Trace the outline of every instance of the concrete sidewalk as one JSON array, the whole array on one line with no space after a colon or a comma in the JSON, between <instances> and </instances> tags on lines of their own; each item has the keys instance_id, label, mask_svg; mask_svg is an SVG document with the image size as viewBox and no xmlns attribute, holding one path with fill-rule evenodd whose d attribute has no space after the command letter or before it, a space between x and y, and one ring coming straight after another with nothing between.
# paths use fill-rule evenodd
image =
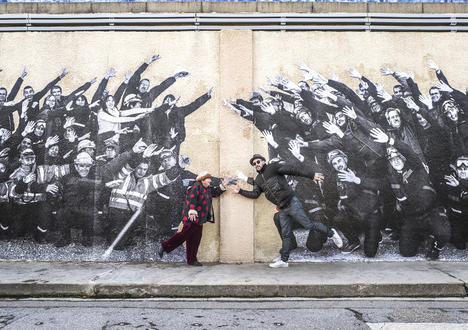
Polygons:
<instances>
[{"instance_id":1,"label":"concrete sidewalk","mask_svg":"<svg viewBox=\"0 0 468 330\"><path fill-rule=\"evenodd\" d=\"M208 264L202 267L195 267L179 263L131 263L0 261L0 297L113 297L117 298L126 297L138 298L145 297L465 297L468 278L468 263L448 262L401 262L397 263L383 262L355 263L290 263L290 268L270 269L267 264Z\"/></svg>"}]
</instances>

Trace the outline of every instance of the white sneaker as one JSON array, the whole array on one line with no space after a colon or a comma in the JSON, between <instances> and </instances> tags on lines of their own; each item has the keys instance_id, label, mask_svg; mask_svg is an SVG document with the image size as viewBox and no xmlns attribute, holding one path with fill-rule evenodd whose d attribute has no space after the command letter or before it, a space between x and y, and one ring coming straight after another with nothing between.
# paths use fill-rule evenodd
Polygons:
<instances>
[{"instance_id":1,"label":"white sneaker","mask_svg":"<svg viewBox=\"0 0 468 330\"><path fill-rule=\"evenodd\" d=\"M274 263L280 261L281 259L281 255L277 256L276 258L274 258L272 262Z\"/></svg>"},{"instance_id":2,"label":"white sneaker","mask_svg":"<svg viewBox=\"0 0 468 330\"><path fill-rule=\"evenodd\" d=\"M334 236L330 237L335 245L339 248L341 248L343 247L343 243L342 239L335 229L333 228L331 228L332 233L333 231L333 235Z\"/></svg>"},{"instance_id":3,"label":"white sneaker","mask_svg":"<svg viewBox=\"0 0 468 330\"><path fill-rule=\"evenodd\" d=\"M285 262L280 259L280 260L273 263L271 263L270 262L269 267L274 268L287 268L288 266L288 262Z\"/></svg>"}]
</instances>

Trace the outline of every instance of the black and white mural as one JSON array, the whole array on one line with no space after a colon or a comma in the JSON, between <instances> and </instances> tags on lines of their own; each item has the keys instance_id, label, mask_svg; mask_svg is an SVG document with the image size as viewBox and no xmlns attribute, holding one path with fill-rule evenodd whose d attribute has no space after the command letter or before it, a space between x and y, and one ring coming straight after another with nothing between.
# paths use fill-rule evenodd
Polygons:
<instances>
[{"instance_id":1,"label":"black and white mural","mask_svg":"<svg viewBox=\"0 0 468 330\"><path fill-rule=\"evenodd\" d=\"M159 55L154 55L141 64L134 72L128 72L116 91L107 89L108 82L117 74L113 67L100 81L95 78L66 93L61 87L61 80L70 73L65 69L45 86L28 86L28 71L24 70L15 82L2 81L2 86L14 85L9 89L0 87L0 187L0 258L111 260L150 260L155 257L158 243L175 233L181 220L181 213L187 186L194 182L197 175L185 169L190 163L189 155L180 154L180 148L186 137L185 119L204 105L211 99L212 88L193 100L180 104L180 95L169 94L166 90L180 79L190 79L190 72L180 71L160 81L151 81L143 77L147 68L160 59ZM181 253L171 255L174 260L183 259L183 249ZM155 102L159 95L163 101Z\"/></svg>"},{"instance_id":2,"label":"black and white mural","mask_svg":"<svg viewBox=\"0 0 468 330\"><path fill-rule=\"evenodd\" d=\"M324 174L325 179L315 184L312 180L289 175L288 180L311 220L323 223L340 231L345 242L341 251L327 243L327 235L316 230L307 231L302 239L308 251L324 256L320 261L340 259L345 260L367 259L400 260L416 256L433 260L443 258L465 259L466 242L468 238L468 124L465 117L468 110L468 90L464 90L465 86L453 86L440 67L431 59L427 64L433 73L434 86L426 91L420 90L413 73L396 71L387 67L380 68L381 75L395 78L393 90L387 92L380 83L369 79L352 67L347 72L357 80L360 87L356 90L341 82L335 74L329 80L303 63L296 64L305 79L293 82L282 74L274 78L266 77L266 84L243 99L225 100L224 105L244 120L250 121L261 133L268 144L269 163L283 162ZM240 173L239 178L254 185L252 178ZM293 254L293 260L304 260L299 256ZM292 237L292 249L296 246L296 240ZM274 217L277 224L278 212Z\"/></svg>"}]
</instances>

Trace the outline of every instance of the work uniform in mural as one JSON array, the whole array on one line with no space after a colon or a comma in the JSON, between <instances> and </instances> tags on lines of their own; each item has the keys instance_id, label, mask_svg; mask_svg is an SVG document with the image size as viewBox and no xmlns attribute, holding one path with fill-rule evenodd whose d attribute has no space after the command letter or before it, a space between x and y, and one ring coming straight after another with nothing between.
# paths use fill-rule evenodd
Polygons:
<instances>
[{"instance_id":1,"label":"work uniform in mural","mask_svg":"<svg viewBox=\"0 0 468 330\"><path fill-rule=\"evenodd\" d=\"M354 69L349 69L350 76L359 80L359 88L356 92L335 78L327 79L301 62L298 67L306 79L295 84L281 75L274 81L267 77L267 84L275 89L259 88L266 96L254 91L249 100L235 99L223 104L244 119L251 121L260 131L268 144L270 164L283 161L308 169L316 168L326 178L318 184L290 173L287 177L310 218L340 230L347 244L341 249L345 255L358 250L363 246L366 257L375 257L384 232L399 243L399 254L404 257L415 256L419 246L423 246L427 259L438 259L440 250L451 241L457 249L465 249L467 240L466 217L468 158L468 126L465 115L468 110L468 95L452 87L436 63L429 61L429 67L434 70L438 81L429 91L430 97L421 92L412 74L393 71L385 67L381 68L381 74L393 76L398 82L391 95L378 83L374 83ZM319 251L327 237L311 229L306 246L313 252ZM252 193L241 190L242 194L249 195L258 190L255 185ZM253 182L242 175L244 181ZM364 237L361 245L360 234Z\"/></svg>"},{"instance_id":2,"label":"work uniform in mural","mask_svg":"<svg viewBox=\"0 0 468 330\"><path fill-rule=\"evenodd\" d=\"M68 73L66 69L36 94L32 86L23 87L23 100L14 100L28 72L23 72L8 95L6 88L0 88L0 210L0 239L6 241L32 241L36 244L51 243L57 248L64 248L73 243L88 247L100 241L116 250L126 250L138 243L165 239L172 235L180 222L186 187L195 181L196 175L184 168L190 164L190 157L180 154L180 147L186 137L185 118L210 100L212 89L187 105L178 105L180 96L166 95L162 104L156 104L156 98L179 79L190 75L185 71L178 72L151 87L149 79L140 78L149 65L161 57L154 55L133 73L128 73L113 95L106 89L109 79L117 73L112 68L101 81L89 102L84 94L98 79L92 79L65 96L58 84ZM137 211L138 215L127 230L122 230ZM18 118L16 127L12 115L16 113Z\"/></svg>"}]
</instances>

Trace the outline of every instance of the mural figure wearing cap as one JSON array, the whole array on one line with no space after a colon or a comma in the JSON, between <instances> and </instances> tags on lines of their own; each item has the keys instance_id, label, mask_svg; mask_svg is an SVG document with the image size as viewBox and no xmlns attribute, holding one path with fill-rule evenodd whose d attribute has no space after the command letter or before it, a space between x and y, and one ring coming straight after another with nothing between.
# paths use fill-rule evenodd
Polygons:
<instances>
[{"instance_id":1,"label":"mural figure wearing cap","mask_svg":"<svg viewBox=\"0 0 468 330\"><path fill-rule=\"evenodd\" d=\"M203 224L207 222L214 222L214 216L212 206L212 198L220 196L226 189L226 187L229 179L225 178L220 185L212 186L212 176L208 171L202 171L196 178L196 183L186 189L186 196L184 208L182 211L182 218L183 226L181 231L175 234L161 244L158 253L161 259L164 253L169 253L186 241L186 250L187 264L194 266L202 266L197 257L198 249L202 236Z\"/></svg>"},{"instance_id":2,"label":"mural figure wearing cap","mask_svg":"<svg viewBox=\"0 0 468 330\"><path fill-rule=\"evenodd\" d=\"M267 164L265 158L259 154L254 154L249 162L254 167L258 174L254 181L253 190L249 191L241 189L238 184L231 186L233 192L248 198L257 199L263 191L267 199L278 207L279 213L279 220L281 232L282 246L279 257L274 260L270 265L271 268L288 267L288 261L291 248L292 222L295 221L302 225L305 229L314 230L325 233L328 238L331 238L336 245L341 248L343 244L342 240L336 230L328 227L322 223L310 220L304 210L299 200L285 178L285 175L301 176L310 178L316 183L324 178L323 174L317 173L310 167L306 168L299 166L282 162L278 162Z\"/></svg>"}]
</instances>

